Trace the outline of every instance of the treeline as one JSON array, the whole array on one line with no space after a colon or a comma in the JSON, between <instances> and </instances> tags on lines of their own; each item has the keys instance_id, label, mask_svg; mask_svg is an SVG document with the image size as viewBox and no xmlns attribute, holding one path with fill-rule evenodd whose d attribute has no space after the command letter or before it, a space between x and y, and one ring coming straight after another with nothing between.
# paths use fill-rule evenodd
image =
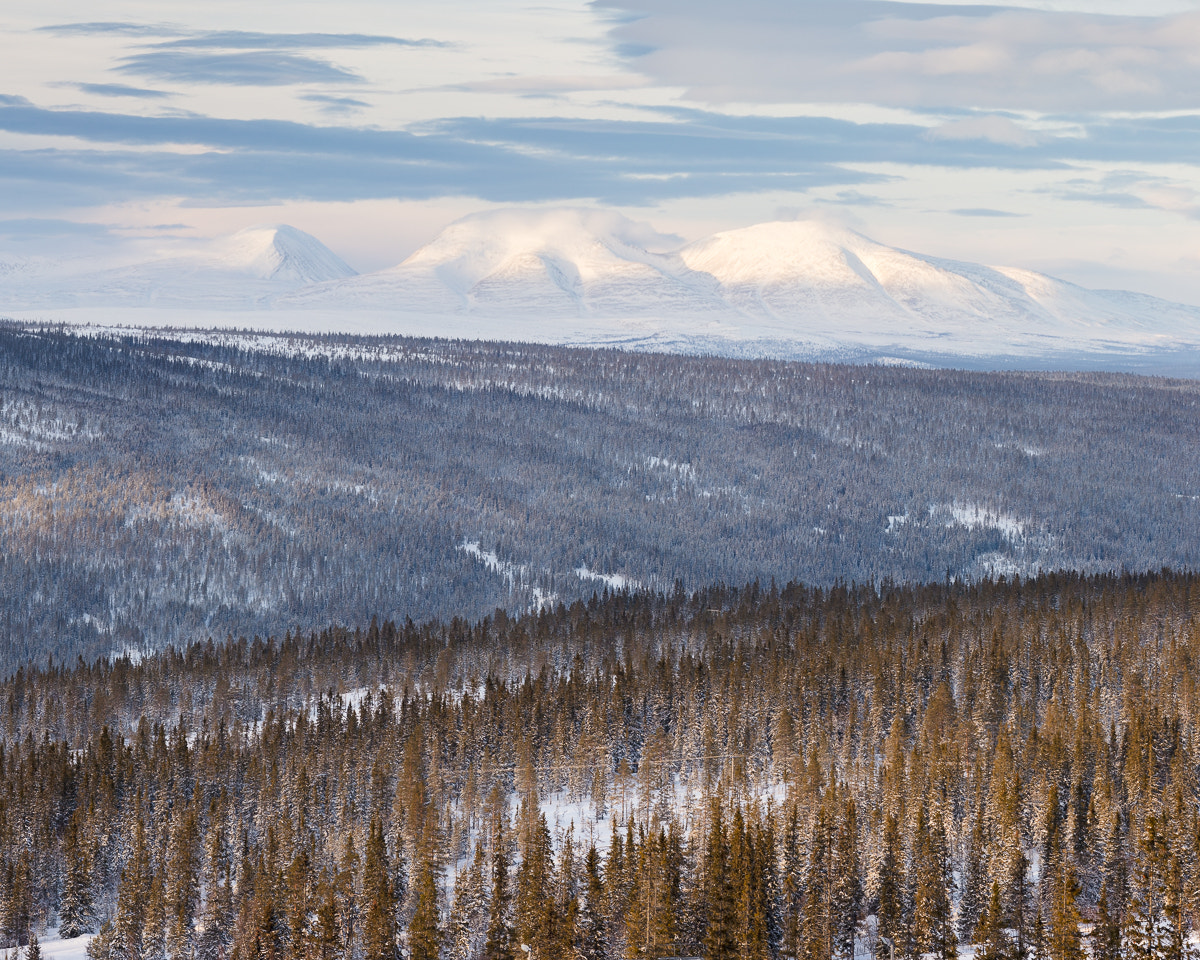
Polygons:
<instances>
[{"instance_id":1,"label":"treeline","mask_svg":"<svg viewBox=\"0 0 1200 960\"><path fill-rule=\"evenodd\" d=\"M469 618L586 598L606 582L663 590L771 579L819 584L976 578L1060 568L1091 571L1200 568L1200 383L1115 375L995 374L652 355L539 346L377 338L226 335L80 336L66 330L4 324L0 339L0 677L29 662L150 650L232 632L264 635L385 619Z\"/></svg>"},{"instance_id":2,"label":"treeline","mask_svg":"<svg viewBox=\"0 0 1200 960\"><path fill-rule=\"evenodd\" d=\"M794 586L606 596L525 616L394 624L195 645L149 657L24 669L0 687L0 948L59 927L64 935L93 932L92 956L100 958L516 958L705 956L707 960L943 956L970 942L988 959L1025 957L1180 958L1200 917L1199 715L1200 577L1166 573L1136 576L1051 575L1014 582L816 589Z\"/></svg>"}]
</instances>

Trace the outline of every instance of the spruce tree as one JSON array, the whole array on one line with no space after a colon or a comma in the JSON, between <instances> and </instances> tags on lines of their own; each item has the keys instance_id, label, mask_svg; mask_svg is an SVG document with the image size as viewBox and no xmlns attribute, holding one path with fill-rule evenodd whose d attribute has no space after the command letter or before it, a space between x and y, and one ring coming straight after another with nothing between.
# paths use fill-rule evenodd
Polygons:
<instances>
[{"instance_id":1,"label":"spruce tree","mask_svg":"<svg viewBox=\"0 0 1200 960\"><path fill-rule=\"evenodd\" d=\"M59 907L60 936L64 939L70 939L93 931L95 919L94 911L92 859L89 840L81 827L80 810L68 822L63 841L63 855L65 862L62 892Z\"/></svg>"},{"instance_id":2,"label":"spruce tree","mask_svg":"<svg viewBox=\"0 0 1200 960\"><path fill-rule=\"evenodd\" d=\"M511 918L511 896L509 892L509 866L501 820L497 824L492 841L492 892L487 933L482 960L517 960L517 945L514 940Z\"/></svg>"},{"instance_id":3,"label":"spruce tree","mask_svg":"<svg viewBox=\"0 0 1200 960\"><path fill-rule=\"evenodd\" d=\"M364 860L362 886L363 905L362 916L362 943L364 960L395 960L397 940L397 904L389 864L388 852L381 822L377 816L371 820Z\"/></svg>"},{"instance_id":4,"label":"spruce tree","mask_svg":"<svg viewBox=\"0 0 1200 960\"><path fill-rule=\"evenodd\" d=\"M927 806L923 803L918 813L917 828L916 886L914 895L913 926L918 949L921 953L930 952L945 960L954 960L957 954L957 941L952 920L949 886L951 882L945 833L940 818L930 818Z\"/></svg>"},{"instance_id":5,"label":"spruce tree","mask_svg":"<svg viewBox=\"0 0 1200 960\"><path fill-rule=\"evenodd\" d=\"M555 910L553 850L545 817L540 814L528 819L522 837L522 859L518 869L514 913L517 942L528 946L530 960L551 960L559 943L559 919Z\"/></svg>"},{"instance_id":6,"label":"spruce tree","mask_svg":"<svg viewBox=\"0 0 1200 960\"><path fill-rule=\"evenodd\" d=\"M194 954L193 929L201 898L201 840L198 819L195 808L189 803L177 818L172 829L168 853L165 899L166 915L166 946L173 960L191 960Z\"/></svg>"},{"instance_id":7,"label":"spruce tree","mask_svg":"<svg viewBox=\"0 0 1200 960\"><path fill-rule=\"evenodd\" d=\"M421 856L415 880L416 903L408 934L408 957L412 960L438 960L442 945L443 933L440 922L440 908L438 886L433 866L427 853Z\"/></svg>"},{"instance_id":8,"label":"spruce tree","mask_svg":"<svg viewBox=\"0 0 1200 960\"><path fill-rule=\"evenodd\" d=\"M802 930L802 956L807 960L830 960L833 952L835 925L832 906L833 876L833 826L829 806L833 787L816 811L805 879L805 894Z\"/></svg>"},{"instance_id":9,"label":"spruce tree","mask_svg":"<svg viewBox=\"0 0 1200 960\"><path fill-rule=\"evenodd\" d=\"M704 862L704 892L707 911L703 941L705 960L733 960L737 955L737 907L733 878L731 874L730 851L721 808L718 803L711 818Z\"/></svg>"},{"instance_id":10,"label":"spruce tree","mask_svg":"<svg viewBox=\"0 0 1200 960\"><path fill-rule=\"evenodd\" d=\"M1122 960L1121 936L1121 927L1119 914L1112 907L1108 889L1108 880L1103 880L1101 886L1096 911L1096 920L1093 926L1090 947L1092 960Z\"/></svg>"},{"instance_id":11,"label":"spruce tree","mask_svg":"<svg viewBox=\"0 0 1200 960\"><path fill-rule=\"evenodd\" d=\"M887 813L885 821L883 840L883 854L880 866L880 878L876 913L878 939L891 946L886 953L876 952L879 959L886 957L890 960L893 952L904 953L899 950L901 926L903 915L903 890L905 885L902 873L902 861L903 853L900 842L899 825L895 814Z\"/></svg>"},{"instance_id":12,"label":"spruce tree","mask_svg":"<svg viewBox=\"0 0 1200 960\"><path fill-rule=\"evenodd\" d=\"M856 806L852 800L847 800L838 830L833 858L833 881L831 891L831 909L834 932L834 950L842 957L853 958L855 937L857 933L863 896L862 892L861 867L858 850L858 838Z\"/></svg>"},{"instance_id":13,"label":"spruce tree","mask_svg":"<svg viewBox=\"0 0 1200 960\"><path fill-rule=\"evenodd\" d=\"M584 882L574 920L572 957L576 960L605 960L607 953L604 934L606 924L603 915L604 891L599 855L594 845L590 845L584 861Z\"/></svg>"},{"instance_id":14,"label":"spruce tree","mask_svg":"<svg viewBox=\"0 0 1200 960\"><path fill-rule=\"evenodd\" d=\"M981 912L974 934L974 938L977 945L977 960L1013 960L1013 950L1004 927L1004 910L998 881L993 881L988 899Z\"/></svg>"},{"instance_id":15,"label":"spruce tree","mask_svg":"<svg viewBox=\"0 0 1200 960\"><path fill-rule=\"evenodd\" d=\"M448 951L452 960L473 960L481 951L487 926L489 898L488 864L484 847L481 841L475 845L471 865L456 878L453 907L450 914L448 936L450 941Z\"/></svg>"},{"instance_id":16,"label":"spruce tree","mask_svg":"<svg viewBox=\"0 0 1200 960\"><path fill-rule=\"evenodd\" d=\"M1080 888L1072 866L1066 857L1059 857L1049 879L1049 928L1046 935L1046 956L1051 960L1083 960L1084 952L1079 928L1082 918L1076 904Z\"/></svg>"}]
</instances>

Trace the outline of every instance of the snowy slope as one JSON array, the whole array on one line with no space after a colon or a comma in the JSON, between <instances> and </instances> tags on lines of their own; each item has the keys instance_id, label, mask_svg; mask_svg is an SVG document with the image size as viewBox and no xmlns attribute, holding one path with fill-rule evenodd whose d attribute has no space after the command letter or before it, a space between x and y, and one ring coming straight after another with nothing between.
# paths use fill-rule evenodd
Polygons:
<instances>
[{"instance_id":1,"label":"snowy slope","mask_svg":"<svg viewBox=\"0 0 1200 960\"><path fill-rule=\"evenodd\" d=\"M506 210L461 219L396 267L375 274L310 288L279 300L278 305L330 306L344 304L371 308L520 317L531 312L547 317L596 317L646 315L693 316L729 311L709 284L693 288L676 276L682 268L677 258L651 252L646 249L671 240L615 214L576 209L529 212Z\"/></svg>"},{"instance_id":2,"label":"snowy slope","mask_svg":"<svg viewBox=\"0 0 1200 960\"><path fill-rule=\"evenodd\" d=\"M813 221L772 222L720 233L687 245L614 213L570 208L549 210L498 210L461 219L396 267L360 277L310 235L286 226L252 228L193 253L115 267L0 267L0 312L39 317L52 307L58 318L143 325L228 326L526 340L794 358L867 359L978 365L1091 366L1200 372L1200 309L1120 291L1092 291L1031 271L951 261L885 246L853 231Z\"/></svg>"},{"instance_id":3,"label":"snowy slope","mask_svg":"<svg viewBox=\"0 0 1200 960\"><path fill-rule=\"evenodd\" d=\"M250 228L186 253L127 264L112 265L85 260L0 273L0 308L147 307L250 309L266 307L277 294L315 283L354 276L354 271L314 237L292 227L283 225Z\"/></svg>"}]
</instances>

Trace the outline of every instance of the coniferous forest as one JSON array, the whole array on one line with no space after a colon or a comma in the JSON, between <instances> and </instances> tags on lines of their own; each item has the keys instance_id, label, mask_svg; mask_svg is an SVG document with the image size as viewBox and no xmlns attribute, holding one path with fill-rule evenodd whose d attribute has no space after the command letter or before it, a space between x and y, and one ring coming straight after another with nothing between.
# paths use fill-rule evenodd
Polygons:
<instances>
[{"instance_id":1,"label":"coniferous forest","mask_svg":"<svg viewBox=\"0 0 1200 960\"><path fill-rule=\"evenodd\" d=\"M606 584L667 592L746 582L925 582L1071 569L1092 573L1200 568L1200 382L1112 374L992 373L672 356L533 345L373 337L103 332L0 323L0 677L27 663L146 652L211 636L272 635L387 619L480 619L499 606L513 612L586 598Z\"/></svg>"},{"instance_id":2,"label":"coniferous forest","mask_svg":"<svg viewBox=\"0 0 1200 960\"><path fill-rule=\"evenodd\" d=\"M1200 577L1165 572L1135 575L1045 574L1031 579L821 588L767 585L604 595L517 616L393 623L194 644L151 655L19 669L0 690L0 946L24 943L51 928L97 934L89 949L95 960L259 958L581 958L702 956L710 960L952 957L969 943L979 958L1183 958L1200 915L1200 691Z\"/></svg>"}]
</instances>

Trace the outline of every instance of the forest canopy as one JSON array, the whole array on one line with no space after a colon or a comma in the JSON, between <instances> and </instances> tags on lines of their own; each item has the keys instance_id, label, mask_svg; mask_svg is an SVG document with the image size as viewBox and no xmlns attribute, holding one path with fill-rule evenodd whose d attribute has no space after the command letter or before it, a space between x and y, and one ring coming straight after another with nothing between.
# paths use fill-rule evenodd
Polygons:
<instances>
[{"instance_id":1,"label":"forest canopy","mask_svg":"<svg viewBox=\"0 0 1200 960\"><path fill-rule=\"evenodd\" d=\"M922 585L710 588L692 592L609 594L520 616L393 623L194 644L152 655L19 670L0 690L0 948L57 926L65 933L98 933L89 949L100 958L396 957L505 958L615 957L812 958L955 956L957 944L976 943L978 956L1081 959L1085 935L1092 958L1181 957L1200 916L1197 658L1200 654L1200 577L1166 572L1137 575L1044 574L1038 578Z\"/></svg>"},{"instance_id":2,"label":"forest canopy","mask_svg":"<svg viewBox=\"0 0 1200 960\"><path fill-rule=\"evenodd\" d=\"M1200 382L1102 374L988 373L671 356L531 345L405 339L198 333L120 335L11 324L0 329L0 677L24 664L146 652L228 634L265 635L381 620L479 618L500 607L514 614L625 587L669 592L723 582L925 582L1071 569L1092 573L1200 568Z\"/></svg>"}]
</instances>

